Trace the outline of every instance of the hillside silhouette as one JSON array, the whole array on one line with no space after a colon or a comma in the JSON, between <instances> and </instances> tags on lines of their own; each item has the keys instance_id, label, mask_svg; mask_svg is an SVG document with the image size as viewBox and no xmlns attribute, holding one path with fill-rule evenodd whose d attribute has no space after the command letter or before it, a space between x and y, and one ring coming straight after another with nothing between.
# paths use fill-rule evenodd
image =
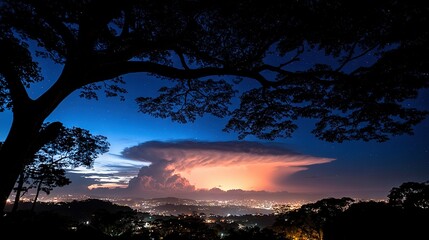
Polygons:
<instances>
[{"instance_id":1,"label":"hillside silhouette","mask_svg":"<svg viewBox=\"0 0 429 240\"><path fill-rule=\"evenodd\" d=\"M273 214L231 216L209 215L196 211L189 214L171 215L155 215L136 211L126 206L120 206L107 201L92 199L78 201L55 203L39 203L36 213L24 208L25 204L21 205L22 209L16 212L5 214L1 219L0 227L3 236L18 235L22 238L67 239L76 239L82 237L86 239L209 239L217 240L224 239L270 239L274 240L299 239L319 239L328 240L353 239L425 239L427 235L427 219L429 219L429 183L407 182L398 187L393 187L388 196L388 201L356 201L348 197L338 198L325 198L315 202L306 204L297 209L293 209L287 205L277 206ZM179 207L185 201L193 201L174 198L165 198L160 200L177 202ZM171 208L175 205L168 203Z\"/></svg>"}]
</instances>

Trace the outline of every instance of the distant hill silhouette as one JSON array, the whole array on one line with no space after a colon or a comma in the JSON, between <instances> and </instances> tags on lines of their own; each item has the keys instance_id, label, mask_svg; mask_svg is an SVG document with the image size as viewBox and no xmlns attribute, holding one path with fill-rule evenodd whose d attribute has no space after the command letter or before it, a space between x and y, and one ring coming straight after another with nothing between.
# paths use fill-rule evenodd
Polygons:
<instances>
[{"instance_id":1,"label":"distant hill silhouette","mask_svg":"<svg viewBox=\"0 0 429 240\"><path fill-rule=\"evenodd\" d=\"M73 220L78 220L88 218L95 212L101 210L111 213L126 212L133 212L134 210L127 206L118 205L108 201L97 199L88 199L80 201L74 200L70 202L51 203L37 202L36 213L40 213L47 212L64 216ZM20 205L20 209L24 211L30 210L32 203L28 202L21 202Z\"/></svg>"}]
</instances>

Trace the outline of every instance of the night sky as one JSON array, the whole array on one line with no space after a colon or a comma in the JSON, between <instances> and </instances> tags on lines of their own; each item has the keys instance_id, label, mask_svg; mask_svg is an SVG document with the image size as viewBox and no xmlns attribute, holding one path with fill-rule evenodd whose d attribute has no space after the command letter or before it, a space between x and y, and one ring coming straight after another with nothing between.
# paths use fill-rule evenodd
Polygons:
<instances>
[{"instance_id":1,"label":"night sky","mask_svg":"<svg viewBox=\"0 0 429 240\"><path fill-rule=\"evenodd\" d=\"M157 119L139 112L134 99L140 96L155 96L157 89L169 81L144 74L131 74L125 76L127 93L125 101L121 101L117 98L107 98L100 94L98 101L79 98L79 92L75 92L65 100L46 121L61 121L67 127L76 126L107 137L111 145L110 151L96 160L93 169L82 168L69 170L69 176L72 181L71 185L53 190L52 195L58 194L110 196L131 196L148 198L174 196L194 198L226 198L236 196L238 192L248 197L256 196L269 198L295 195L304 198L311 196L321 197L344 196L359 198L386 198L390 189L404 182L413 181L420 182L429 180L429 118L416 126L414 135L394 136L389 141L382 143L357 141L341 143L330 143L319 140L310 133L314 121L301 119L298 123L299 128L290 139L277 139L273 141L262 141L250 136L243 141L239 141L236 134L221 131L229 119L221 119L207 115L193 123L181 124L173 122L169 119ZM40 63L46 81L32 86L29 90L31 96L36 97L48 88L60 73L61 67L43 59ZM0 141L4 140L11 124L11 112L3 112L0 124ZM421 109L429 109L429 91L423 90L417 100L406 103ZM237 86L240 91L256 85L253 81L246 79ZM368 64L368 59L363 59L359 64Z\"/></svg>"}]
</instances>

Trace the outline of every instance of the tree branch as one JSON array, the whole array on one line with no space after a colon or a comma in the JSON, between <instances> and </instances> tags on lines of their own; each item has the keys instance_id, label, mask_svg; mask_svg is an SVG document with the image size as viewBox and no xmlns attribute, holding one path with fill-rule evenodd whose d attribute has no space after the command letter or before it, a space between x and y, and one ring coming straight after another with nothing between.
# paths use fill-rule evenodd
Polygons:
<instances>
[{"instance_id":1,"label":"tree branch","mask_svg":"<svg viewBox=\"0 0 429 240\"><path fill-rule=\"evenodd\" d=\"M177 54L184 69L188 70L190 69L186 62L186 61L183 54L180 50L175 50L176 54Z\"/></svg>"},{"instance_id":2,"label":"tree branch","mask_svg":"<svg viewBox=\"0 0 429 240\"><path fill-rule=\"evenodd\" d=\"M157 51L170 50L175 48L174 42L171 41L171 39L158 39L155 41L149 41L142 36L135 32L131 32L124 36L115 37L115 40L111 41L111 45L107 50L97 51L98 56L97 60L103 63L107 63L117 61L127 61L141 54L146 52Z\"/></svg>"},{"instance_id":3,"label":"tree branch","mask_svg":"<svg viewBox=\"0 0 429 240\"><path fill-rule=\"evenodd\" d=\"M283 67L292 63L300 60L299 57L303 52L304 51L304 47L303 46L299 46L301 47L298 47L297 52L290 60L284 63L279 65L278 68L283 68Z\"/></svg>"},{"instance_id":4,"label":"tree branch","mask_svg":"<svg viewBox=\"0 0 429 240\"><path fill-rule=\"evenodd\" d=\"M123 62L108 64L101 66L90 74L89 81L85 83L85 85L113 78L124 74L142 72L150 73L169 78L178 79L195 79L210 76L230 75L235 76L246 77L255 79L265 85L268 81L257 72L242 70L237 70L230 68L207 67L195 69L181 69L152 62L136 61L129 61L127 62Z\"/></svg>"},{"instance_id":5,"label":"tree branch","mask_svg":"<svg viewBox=\"0 0 429 240\"><path fill-rule=\"evenodd\" d=\"M76 45L76 39L68 27L65 26L57 17L52 15L50 11L49 12L45 4L42 4L38 1L36 1L32 2L32 3L39 13L40 17L41 15L53 29L55 32L59 34L64 41L68 52L71 52L72 50Z\"/></svg>"},{"instance_id":6,"label":"tree branch","mask_svg":"<svg viewBox=\"0 0 429 240\"><path fill-rule=\"evenodd\" d=\"M352 48L349 53L347 57L337 69L335 69L335 71L339 71L346 65L350 62L354 60L363 56L374 49L379 45L377 44L376 44L372 47L369 48L360 54L355 56L353 56L357 43L358 42L355 42L352 47Z\"/></svg>"},{"instance_id":7,"label":"tree branch","mask_svg":"<svg viewBox=\"0 0 429 240\"><path fill-rule=\"evenodd\" d=\"M267 64L263 64L256 70L260 72L266 70L279 73L285 75L290 74L293 72L287 71L281 68L281 66L275 66ZM281 65L283 65L282 63Z\"/></svg>"},{"instance_id":8,"label":"tree branch","mask_svg":"<svg viewBox=\"0 0 429 240\"><path fill-rule=\"evenodd\" d=\"M23 109L26 109L32 105L31 103L32 101L28 95L28 94L18 74L14 73L13 70L7 71L9 70L2 71L0 68L0 72L4 77L5 79L7 84L7 88L9 89L11 99L12 99L14 111L16 113L19 111L26 111ZM7 66L4 68L8 68ZM12 69L14 68L10 68L8 69Z\"/></svg>"},{"instance_id":9,"label":"tree branch","mask_svg":"<svg viewBox=\"0 0 429 240\"><path fill-rule=\"evenodd\" d=\"M54 140L55 139L59 136L61 129L63 126L64 125L60 122L53 122L51 123L39 133L37 140L34 145L34 152L38 152L36 151L38 150L47 143Z\"/></svg>"}]
</instances>

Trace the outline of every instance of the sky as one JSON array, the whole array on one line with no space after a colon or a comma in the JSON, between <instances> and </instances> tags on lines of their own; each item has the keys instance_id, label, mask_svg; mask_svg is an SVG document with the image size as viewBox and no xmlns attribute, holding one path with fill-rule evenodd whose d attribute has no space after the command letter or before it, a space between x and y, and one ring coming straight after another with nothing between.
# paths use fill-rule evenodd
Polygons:
<instances>
[{"instance_id":1,"label":"sky","mask_svg":"<svg viewBox=\"0 0 429 240\"><path fill-rule=\"evenodd\" d=\"M73 196L137 197L142 198L165 197L183 197L195 199L216 199L251 198L283 200L288 199L304 200L346 196L363 199L385 199L391 188L410 181L421 182L429 180L429 118L416 126L414 135L395 136L385 143L356 141L340 143L331 143L319 140L310 133L314 123L310 120L298 120L299 129L289 139L277 139L273 141L262 141L254 137L248 137L243 140L238 140L237 134L222 131L228 119L217 118L209 115L187 124L174 123L169 119L157 119L139 112L134 99L140 96L154 96L156 90L169 81L142 74L130 74L124 76L127 92L125 101L100 95L98 101L79 98L79 92L72 93L46 121L59 121L69 128L75 126L90 130L92 134L103 135L107 137L110 144L110 151L96 159L93 167L89 169L82 167L68 170L68 176L73 182L68 186L55 189L50 195L66 194ZM62 67L46 60L40 60L40 64L45 81L34 85L28 90L31 97L35 98L49 87L60 73ZM1 112L0 133L0 142L5 139L12 120L11 112ZM417 99L406 103L421 109L429 109L429 91L424 90ZM246 79L237 86L241 91L256 85L253 81Z\"/></svg>"}]
</instances>

